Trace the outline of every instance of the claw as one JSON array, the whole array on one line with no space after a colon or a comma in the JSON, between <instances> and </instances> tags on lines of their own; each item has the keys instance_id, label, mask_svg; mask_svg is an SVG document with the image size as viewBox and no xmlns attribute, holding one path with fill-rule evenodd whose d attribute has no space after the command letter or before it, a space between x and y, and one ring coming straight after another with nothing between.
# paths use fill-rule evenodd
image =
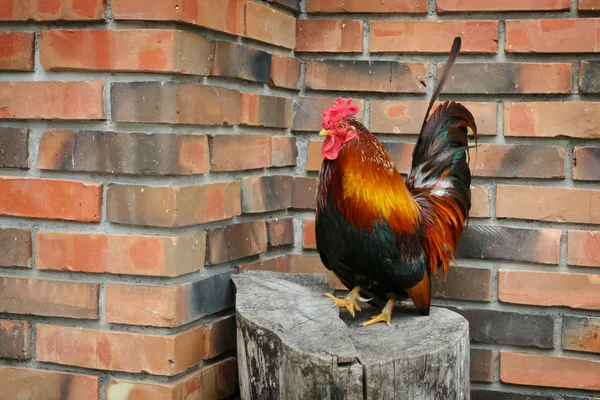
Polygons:
<instances>
[{"instance_id":1,"label":"claw","mask_svg":"<svg viewBox=\"0 0 600 400\"><path fill-rule=\"evenodd\" d=\"M346 297L345 299L340 299L328 293L324 295L333 300L337 307L342 308L346 308L354 318L355 316L355 311L362 311L356 302L360 298L359 294L360 290L360 286L356 286Z\"/></svg>"},{"instance_id":2,"label":"claw","mask_svg":"<svg viewBox=\"0 0 600 400\"><path fill-rule=\"evenodd\" d=\"M396 303L396 299L392 296L386 303L386 304L382 311L379 315L373 317L368 321L364 322L361 326L369 326L375 324L379 322L385 322L388 327L391 326L391 319L392 313Z\"/></svg>"}]
</instances>

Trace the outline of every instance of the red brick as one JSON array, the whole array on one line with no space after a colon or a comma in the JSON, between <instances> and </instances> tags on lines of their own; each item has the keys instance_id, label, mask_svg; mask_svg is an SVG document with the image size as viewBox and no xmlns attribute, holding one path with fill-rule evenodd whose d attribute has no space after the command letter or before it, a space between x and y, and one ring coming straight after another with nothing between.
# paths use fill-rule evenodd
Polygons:
<instances>
[{"instance_id":1,"label":"red brick","mask_svg":"<svg viewBox=\"0 0 600 400\"><path fill-rule=\"evenodd\" d=\"M28 278L6 277L0 277L0 312L19 314L62 317L81 319L98 319L98 313L99 285L90 283Z\"/></svg>"},{"instance_id":2,"label":"red brick","mask_svg":"<svg viewBox=\"0 0 600 400\"><path fill-rule=\"evenodd\" d=\"M230 316L218 318L209 323L171 335L158 335L76 328L55 325L37 324L37 332L36 357L38 361L96 369L138 373L145 372L150 374L172 376L182 372L204 360L210 359L235 347L235 319Z\"/></svg>"},{"instance_id":3,"label":"red brick","mask_svg":"<svg viewBox=\"0 0 600 400\"><path fill-rule=\"evenodd\" d=\"M494 365L493 350L485 349L471 349L470 354L470 378L472 382L486 382L490 383L493 382Z\"/></svg>"},{"instance_id":4,"label":"red brick","mask_svg":"<svg viewBox=\"0 0 600 400\"><path fill-rule=\"evenodd\" d=\"M268 243L266 224L264 220L259 220L250 222L236 224L221 228L210 229L208 236L208 242L209 264L216 264L234 260L266 252Z\"/></svg>"},{"instance_id":5,"label":"red brick","mask_svg":"<svg viewBox=\"0 0 600 400\"><path fill-rule=\"evenodd\" d=\"M497 199L496 214L498 218L509 218L559 222L566 222L596 224L600 224L600 190L565 188L506 185L497 185Z\"/></svg>"},{"instance_id":6,"label":"red brick","mask_svg":"<svg viewBox=\"0 0 600 400\"><path fill-rule=\"evenodd\" d=\"M107 217L109 221L123 224L174 227L187 226L228 219L241 214L241 190L239 181L231 181L187 186L166 186L112 185L108 188L107 197Z\"/></svg>"},{"instance_id":7,"label":"red brick","mask_svg":"<svg viewBox=\"0 0 600 400\"><path fill-rule=\"evenodd\" d=\"M506 21L506 38L505 51L517 53L583 53L598 52L600 48L597 43L597 38L600 34L599 25L600 19L584 18L580 19L556 19L534 20L512 20Z\"/></svg>"},{"instance_id":8,"label":"red brick","mask_svg":"<svg viewBox=\"0 0 600 400\"><path fill-rule=\"evenodd\" d=\"M36 237L36 268L44 270L63 270L93 273L105 273L156 276L178 276L197 271L204 267L204 263L206 244L206 236L204 232L182 236L152 236L130 235L73 233L61 232L37 232Z\"/></svg>"},{"instance_id":9,"label":"red brick","mask_svg":"<svg viewBox=\"0 0 600 400\"><path fill-rule=\"evenodd\" d=\"M241 117L241 123L245 125L284 128L288 128L292 126L294 117L293 104L293 100L289 98L268 96L250 93L240 93Z\"/></svg>"},{"instance_id":10,"label":"red brick","mask_svg":"<svg viewBox=\"0 0 600 400\"><path fill-rule=\"evenodd\" d=\"M235 35L242 35L244 31L244 8L245 0L191 0L187 1L173 0L116 0L110 4L116 20L148 20L171 21L180 21Z\"/></svg>"},{"instance_id":11,"label":"red brick","mask_svg":"<svg viewBox=\"0 0 600 400\"><path fill-rule=\"evenodd\" d=\"M277 167L292 166L296 165L296 162L298 154L298 149L296 143L296 138L292 136L271 136L271 167Z\"/></svg>"},{"instance_id":12,"label":"red brick","mask_svg":"<svg viewBox=\"0 0 600 400\"><path fill-rule=\"evenodd\" d=\"M272 86L282 87L297 90L299 85L301 60L297 58L280 55L271 55L271 72L269 84Z\"/></svg>"},{"instance_id":13,"label":"red brick","mask_svg":"<svg viewBox=\"0 0 600 400\"><path fill-rule=\"evenodd\" d=\"M0 389L0 398L9 400L18 399L70 400L78 399L95 400L99 399L99 389L100 377L96 376L43 370L9 367L0 367L0 381L4 383Z\"/></svg>"},{"instance_id":14,"label":"red brick","mask_svg":"<svg viewBox=\"0 0 600 400\"><path fill-rule=\"evenodd\" d=\"M0 252L2 256L0 259L0 267L16 267L27 268L32 254L31 232L27 230L14 228L0 228Z\"/></svg>"},{"instance_id":15,"label":"red brick","mask_svg":"<svg viewBox=\"0 0 600 400\"><path fill-rule=\"evenodd\" d=\"M270 79L272 56L268 53L249 46L231 42L217 41L213 45L213 60L210 73L213 76L218 76L235 78L262 83L268 83Z\"/></svg>"},{"instance_id":16,"label":"red brick","mask_svg":"<svg viewBox=\"0 0 600 400\"><path fill-rule=\"evenodd\" d=\"M304 131L314 131L319 132L322 128L322 123L321 116L326 107L330 107L335 103L335 98L313 97L296 97L295 102L294 111L293 130ZM352 98L352 103L358 106L359 110L355 117L359 121L363 122L365 107L365 100ZM348 97L343 99L347 101Z\"/></svg>"},{"instance_id":17,"label":"red brick","mask_svg":"<svg viewBox=\"0 0 600 400\"><path fill-rule=\"evenodd\" d=\"M363 52L363 22L358 20L321 20L299 19L296 24L296 44L295 51L300 52Z\"/></svg>"},{"instance_id":18,"label":"red brick","mask_svg":"<svg viewBox=\"0 0 600 400\"><path fill-rule=\"evenodd\" d=\"M4 358L19 359L23 360L31 358L30 349L31 325L29 321L24 321L0 319L0 358Z\"/></svg>"},{"instance_id":19,"label":"red brick","mask_svg":"<svg viewBox=\"0 0 600 400\"><path fill-rule=\"evenodd\" d=\"M494 0L496 1L489 0L485 1L475 0L436 0L437 13L454 12L466 12L475 11L494 12L517 11L567 11L571 8L569 0Z\"/></svg>"},{"instance_id":20,"label":"red brick","mask_svg":"<svg viewBox=\"0 0 600 400\"><path fill-rule=\"evenodd\" d=\"M103 81L93 81L24 81L0 82L0 119L6 118L15 119L47 119L70 120L100 120L105 118L103 106Z\"/></svg>"},{"instance_id":21,"label":"red brick","mask_svg":"<svg viewBox=\"0 0 600 400\"><path fill-rule=\"evenodd\" d=\"M315 220L304 220L302 225L303 231L303 235L302 244L304 249L316 249L316 239L315 224Z\"/></svg>"},{"instance_id":22,"label":"red brick","mask_svg":"<svg viewBox=\"0 0 600 400\"><path fill-rule=\"evenodd\" d=\"M287 272L292 273L324 274L326 275L330 288L333 288L343 290L348 290L339 280L332 271L327 270L325 266L322 263L318 255L298 254L289 254L287 262Z\"/></svg>"},{"instance_id":23,"label":"red brick","mask_svg":"<svg viewBox=\"0 0 600 400\"><path fill-rule=\"evenodd\" d=\"M568 264L572 265L594 267L600 267L600 233L595 231L569 230L568 235Z\"/></svg>"},{"instance_id":24,"label":"red brick","mask_svg":"<svg viewBox=\"0 0 600 400\"><path fill-rule=\"evenodd\" d=\"M271 138L269 135L255 134L235 134L229 135L219 134L209 137L210 168L212 172L221 171L233 171L257 169L268 168L271 163Z\"/></svg>"},{"instance_id":25,"label":"red brick","mask_svg":"<svg viewBox=\"0 0 600 400\"><path fill-rule=\"evenodd\" d=\"M598 0L578 0L578 9L582 11L591 11L600 10L600 1Z\"/></svg>"},{"instance_id":26,"label":"red brick","mask_svg":"<svg viewBox=\"0 0 600 400\"><path fill-rule=\"evenodd\" d=\"M532 386L566 388L592 390L600 390L600 363L596 360L589 360L574 358L535 354L519 353L508 351L500 351L500 381L507 383Z\"/></svg>"},{"instance_id":27,"label":"red brick","mask_svg":"<svg viewBox=\"0 0 600 400\"><path fill-rule=\"evenodd\" d=\"M170 400L191 398L204 399L216 399L227 398L235 392L237 380L236 358L231 357L205 366L171 383L152 382L151 380L139 381L131 381L112 378L107 389L107 400L144 400L148 399L165 400Z\"/></svg>"},{"instance_id":28,"label":"red brick","mask_svg":"<svg viewBox=\"0 0 600 400\"><path fill-rule=\"evenodd\" d=\"M293 190L293 177L285 175L270 175L266 176L253 176L242 179L242 212L247 213L259 213L286 209L292 206Z\"/></svg>"},{"instance_id":29,"label":"red brick","mask_svg":"<svg viewBox=\"0 0 600 400\"><path fill-rule=\"evenodd\" d=\"M245 36L260 41L291 49L293 49L295 45L296 19L282 12L261 4L253 2L247 2L245 13Z\"/></svg>"},{"instance_id":30,"label":"red brick","mask_svg":"<svg viewBox=\"0 0 600 400\"><path fill-rule=\"evenodd\" d=\"M92 70L155 72L169 72L185 74L208 75L210 68L211 47L208 39L189 32L178 30L146 29L99 30L89 29L81 30L69 29L43 30L40 36L40 60L43 67L48 70Z\"/></svg>"},{"instance_id":31,"label":"red brick","mask_svg":"<svg viewBox=\"0 0 600 400\"><path fill-rule=\"evenodd\" d=\"M316 204L317 187L318 183L317 178L301 177L294 177L293 182L293 190L292 207L298 209L309 209L314 211Z\"/></svg>"},{"instance_id":32,"label":"red brick","mask_svg":"<svg viewBox=\"0 0 600 400\"><path fill-rule=\"evenodd\" d=\"M559 306L590 310L600 310L600 280L598 275L590 274L563 273L555 272L521 271L499 270L499 297L500 301L508 303L544 306Z\"/></svg>"},{"instance_id":33,"label":"red brick","mask_svg":"<svg viewBox=\"0 0 600 400\"><path fill-rule=\"evenodd\" d=\"M238 271L241 272L251 270L257 270L279 272L286 272L287 264L287 256L280 256L280 257L265 259L249 264L243 264L237 267Z\"/></svg>"},{"instance_id":34,"label":"red brick","mask_svg":"<svg viewBox=\"0 0 600 400\"><path fill-rule=\"evenodd\" d=\"M585 317L563 316L562 335L562 347L564 350L568 350L593 353L600 353L600 318L594 317Z\"/></svg>"},{"instance_id":35,"label":"red brick","mask_svg":"<svg viewBox=\"0 0 600 400\"><path fill-rule=\"evenodd\" d=\"M34 36L33 32L27 32L7 31L5 32L0 32L0 70L27 71L33 71L34 67Z\"/></svg>"},{"instance_id":36,"label":"red brick","mask_svg":"<svg viewBox=\"0 0 600 400\"><path fill-rule=\"evenodd\" d=\"M343 12L348 13L426 13L428 9L428 4L426 0L395 0L387 1L367 2L363 0L307 0L306 9L307 12L330 12L339 13Z\"/></svg>"},{"instance_id":37,"label":"red brick","mask_svg":"<svg viewBox=\"0 0 600 400\"><path fill-rule=\"evenodd\" d=\"M272 220L267 222L267 233L269 246L275 246L290 245L294 243L294 231L293 218L283 218Z\"/></svg>"},{"instance_id":38,"label":"red brick","mask_svg":"<svg viewBox=\"0 0 600 400\"><path fill-rule=\"evenodd\" d=\"M374 21L370 23L370 43L369 48L371 52L396 52L419 53L449 53L455 36L461 36L462 40L461 53L496 53L498 49L498 21L385 21ZM437 40L432 40L433 36Z\"/></svg>"},{"instance_id":39,"label":"red brick","mask_svg":"<svg viewBox=\"0 0 600 400\"><path fill-rule=\"evenodd\" d=\"M104 19L106 4L106 0L58 0L50 1L28 0L3 0L3 3L0 7L0 20L26 21L30 20L39 21L71 20L84 20L84 21Z\"/></svg>"},{"instance_id":40,"label":"red brick","mask_svg":"<svg viewBox=\"0 0 600 400\"><path fill-rule=\"evenodd\" d=\"M471 185L471 208L469 212L469 216L473 218L490 218L490 202L488 188L484 186Z\"/></svg>"},{"instance_id":41,"label":"red brick","mask_svg":"<svg viewBox=\"0 0 600 400\"><path fill-rule=\"evenodd\" d=\"M575 147L573 157L573 179L576 180L593 181L600 180L600 147Z\"/></svg>"},{"instance_id":42,"label":"red brick","mask_svg":"<svg viewBox=\"0 0 600 400\"><path fill-rule=\"evenodd\" d=\"M432 295L437 298L476 301L492 302L492 271L486 268L462 267L451 266L447 274L446 281L441 281L442 273L432 279Z\"/></svg>"},{"instance_id":43,"label":"red brick","mask_svg":"<svg viewBox=\"0 0 600 400\"><path fill-rule=\"evenodd\" d=\"M36 218L56 219L86 222L99 222L100 218L102 198L102 185L73 181L32 178L2 177L0 181L0 215L7 215Z\"/></svg>"}]
</instances>

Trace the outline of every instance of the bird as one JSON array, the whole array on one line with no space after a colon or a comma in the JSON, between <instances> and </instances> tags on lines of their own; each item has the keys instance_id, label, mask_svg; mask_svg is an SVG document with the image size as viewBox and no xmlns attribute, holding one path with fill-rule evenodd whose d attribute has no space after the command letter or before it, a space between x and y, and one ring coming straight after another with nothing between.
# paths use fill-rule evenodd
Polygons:
<instances>
[{"instance_id":1,"label":"bird","mask_svg":"<svg viewBox=\"0 0 600 400\"><path fill-rule=\"evenodd\" d=\"M462 233L468 222L471 204L469 152L477 144L477 129L474 117L466 107L456 102L446 101L429 114L446 82L450 71L460 52L461 38L456 36L441 75L433 91L413 153L410 173L405 181L382 144L355 116L359 109L350 99L338 98L331 107L326 107L322 114L322 129L319 134L325 138L321 151L323 161L319 172L315 219L316 247L324 267L333 272L350 291L344 299L325 293L340 309L346 308L354 318L356 311L361 311L358 300L372 302L383 307L380 313L361 325L366 327L382 321L389 326L396 302L410 298L423 317L429 315L431 299L431 277L441 269L444 281L451 261L456 264L454 254ZM473 131L475 145L468 146L468 127Z\"/></svg>"}]
</instances>

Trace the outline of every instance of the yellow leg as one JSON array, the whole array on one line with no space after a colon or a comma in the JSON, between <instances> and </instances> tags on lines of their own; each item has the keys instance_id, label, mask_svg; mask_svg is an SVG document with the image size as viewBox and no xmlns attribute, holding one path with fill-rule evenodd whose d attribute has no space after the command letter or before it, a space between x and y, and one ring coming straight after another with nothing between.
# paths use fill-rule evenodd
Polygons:
<instances>
[{"instance_id":1,"label":"yellow leg","mask_svg":"<svg viewBox=\"0 0 600 400\"><path fill-rule=\"evenodd\" d=\"M355 314L355 311L361 311L360 307L356 304L356 300L360 298L360 288L361 287L357 286L352 289L344 299L340 299L328 293L324 296L328 297L334 301L336 305L340 308L346 308L354 318Z\"/></svg>"},{"instance_id":2,"label":"yellow leg","mask_svg":"<svg viewBox=\"0 0 600 400\"><path fill-rule=\"evenodd\" d=\"M379 315L373 317L368 321L360 325L363 326L367 326L372 325L379 322L385 322L390 327L392 313L396 303L396 297L390 297L386 303L382 311Z\"/></svg>"}]
</instances>

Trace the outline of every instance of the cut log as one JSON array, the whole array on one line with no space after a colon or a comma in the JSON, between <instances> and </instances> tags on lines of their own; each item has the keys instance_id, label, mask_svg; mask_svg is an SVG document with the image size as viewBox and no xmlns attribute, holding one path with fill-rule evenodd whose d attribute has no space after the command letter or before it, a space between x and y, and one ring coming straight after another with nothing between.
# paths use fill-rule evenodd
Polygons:
<instances>
[{"instance_id":1,"label":"cut log","mask_svg":"<svg viewBox=\"0 0 600 400\"><path fill-rule=\"evenodd\" d=\"M324 275L292 274L258 271L251 271L232 276L236 289L237 349L241 400L294 399L344 399L457 400L469 398L469 337L467 320L458 314L446 309L433 307L429 316L420 316L414 308L403 306L394 311L391 328L382 323L366 327L358 325L380 312L379 308L367 306L353 318L346 310L340 311L322 294L331 293Z\"/></svg>"}]
</instances>

